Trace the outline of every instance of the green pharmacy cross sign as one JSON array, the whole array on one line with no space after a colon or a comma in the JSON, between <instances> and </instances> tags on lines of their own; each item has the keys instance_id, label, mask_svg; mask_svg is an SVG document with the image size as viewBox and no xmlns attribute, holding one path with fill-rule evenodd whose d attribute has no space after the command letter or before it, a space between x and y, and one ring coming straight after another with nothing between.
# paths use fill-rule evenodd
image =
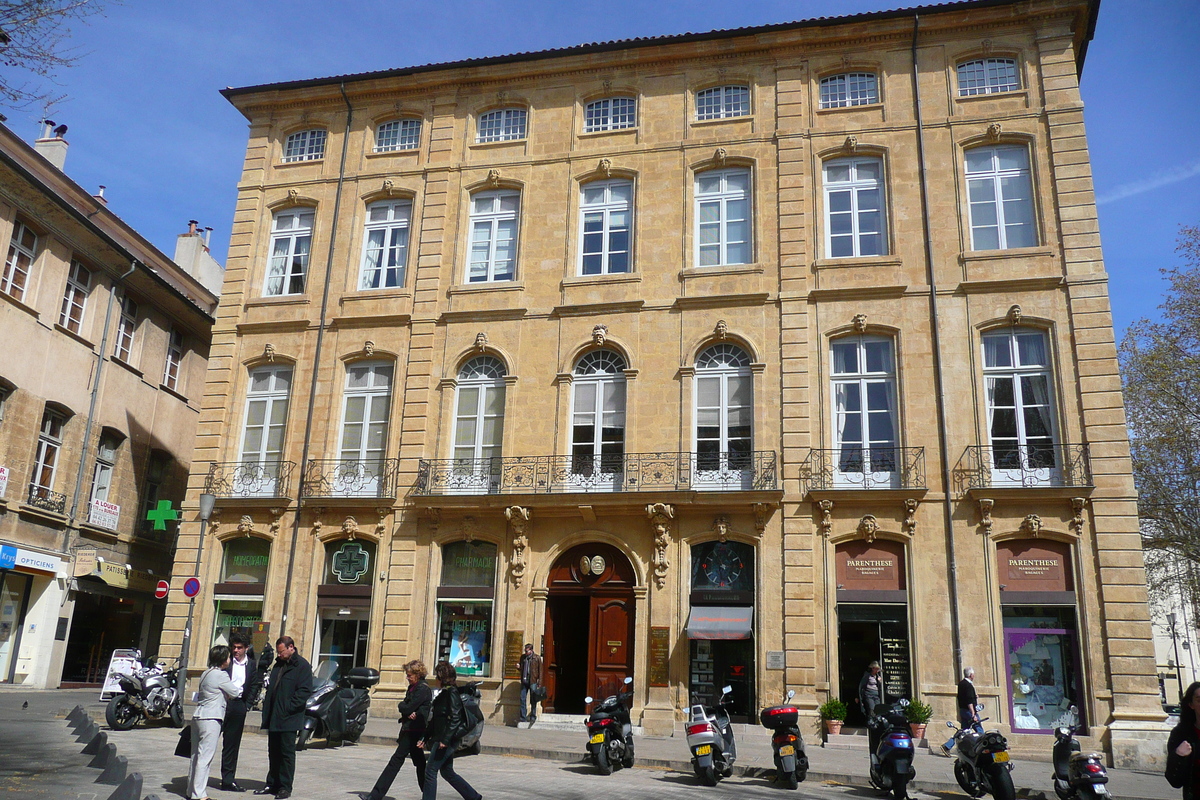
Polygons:
<instances>
[{"instance_id":1,"label":"green pharmacy cross sign","mask_svg":"<svg viewBox=\"0 0 1200 800\"><path fill-rule=\"evenodd\" d=\"M166 530L166 521L173 521L178 520L178 512L172 508L172 503L168 500L159 500L156 507L148 511L146 515L147 520L153 522L153 528L156 530Z\"/></svg>"},{"instance_id":2,"label":"green pharmacy cross sign","mask_svg":"<svg viewBox=\"0 0 1200 800\"><path fill-rule=\"evenodd\" d=\"M333 555L331 568L340 583L348 584L357 582L368 569L369 561L369 554L356 542L347 542Z\"/></svg>"}]
</instances>

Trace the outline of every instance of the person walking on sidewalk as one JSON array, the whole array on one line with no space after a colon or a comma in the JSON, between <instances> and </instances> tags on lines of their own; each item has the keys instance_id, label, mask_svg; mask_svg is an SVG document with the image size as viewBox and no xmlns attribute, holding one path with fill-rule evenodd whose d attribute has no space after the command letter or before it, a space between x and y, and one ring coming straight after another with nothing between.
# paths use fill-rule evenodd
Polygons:
<instances>
[{"instance_id":1,"label":"person walking on sidewalk","mask_svg":"<svg viewBox=\"0 0 1200 800\"><path fill-rule=\"evenodd\" d=\"M1165 777L1171 786L1182 790L1182 800L1197 800L1200 796L1200 716L1200 682L1194 682L1187 689L1182 699L1180 710L1180 721L1172 730L1168 739Z\"/></svg>"},{"instance_id":2,"label":"person walking on sidewalk","mask_svg":"<svg viewBox=\"0 0 1200 800\"><path fill-rule=\"evenodd\" d=\"M229 700L226 709L223 728L220 787L223 791L238 792L246 790L236 782L236 773L246 714L261 690L264 674L259 668L246 635L234 633L230 638L231 659L226 669L233 684L239 688L240 694Z\"/></svg>"},{"instance_id":3,"label":"person walking on sidewalk","mask_svg":"<svg viewBox=\"0 0 1200 800\"><path fill-rule=\"evenodd\" d=\"M527 643L524 646L524 652L519 661L519 666L521 678L519 722L526 722L533 723L536 719L536 707L538 700L536 691L531 691L540 686L542 659L535 653L533 644ZM526 715L527 699L533 694L532 700L529 704L529 713Z\"/></svg>"},{"instance_id":4,"label":"person walking on sidewalk","mask_svg":"<svg viewBox=\"0 0 1200 800\"><path fill-rule=\"evenodd\" d=\"M464 779L455 772L453 766L454 757L459 743L468 730L465 710L456 684L457 676L455 668L448 662L442 661L435 666L434 673L441 688L432 705L432 717L426 732L425 743L430 751L430 757L426 769L422 800L436 800L437 790L437 777L439 773L466 800L482 800L482 796Z\"/></svg>"},{"instance_id":5,"label":"person walking on sidewalk","mask_svg":"<svg viewBox=\"0 0 1200 800\"><path fill-rule=\"evenodd\" d=\"M869 721L873 713L875 706L881 702L883 694L883 679L880 665L878 661L871 661L861 679L858 690L859 700L864 714Z\"/></svg>"},{"instance_id":6,"label":"person walking on sidewalk","mask_svg":"<svg viewBox=\"0 0 1200 800\"><path fill-rule=\"evenodd\" d=\"M276 642L276 662L270 675L268 688L264 699L261 725L268 733L268 749L269 769L265 786L254 793L259 795L272 794L279 799L290 797L294 778L297 734L303 726L305 705L313 690L311 665L297 652L294 640L289 636L280 636Z\"/></svg>"},{"instance_id":7,"label":"person walking on sidewalk","mask_svg":"<svg viewBox=\"0 0 1200 800\"><path fill-rule=\"evenodd\" d=\"M971 666L963 669L963 677L957 687L957 701L960 729L972 728L979 733L983 733L983 728L979 720L977 705L977 695L973 683L975 672ZM950 756L950 750L954 745L956 736L952 735L948 741L940 747L944 755Z\"/></svg>"},{"instance_id":8,"label":"person walking on sidewalk","mask_svg":"<svg viewBox=\"0 0 1200 800\"><path fill-rule=\"evenodd\" d=\"M403 665L408 683L405 699L398 704L401 728L396 749L369 793L360 793L361 800L383 800L407 757L411 757L420 789L424 790L426 782L426 755L420 744L424 737L433 700L432 690L425 681L428 672L422 660L413 660Z\"/></svg>"},{"instance_id":9,"label":"person walking on sidewalk","mask_svg":"<svg viewBox=\"0 0 1200 800\"><path fill-rule=\"evenodd\" d=\"M227 698L237 697L241 692L225 672L230 660L230 649L222 644L210 649L207 668L201 677L198 693L198 704L191 721L192 729L192 752L187 784L187 800L208 800L207 785L212 761L215 756L227 705Z\"/></svg>"}]
</instances>

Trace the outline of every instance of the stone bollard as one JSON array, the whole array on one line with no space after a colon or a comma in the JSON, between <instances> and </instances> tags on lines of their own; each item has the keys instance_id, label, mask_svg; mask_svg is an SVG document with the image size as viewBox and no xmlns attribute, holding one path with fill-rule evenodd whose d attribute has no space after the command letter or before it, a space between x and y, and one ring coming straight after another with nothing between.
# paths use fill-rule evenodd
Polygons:
<instances>
[{"instance_id":1,"label":"stone bollard","mask_svg":"<svg viewBox=\"0 0 1200 800\"><path fill-rule=\"evenodd\" d=\"M140 800L143 784L143 778L140 773L134 772L124 779L106 800Z\"/></svg>"},{"instance_id":2,"label":"stone bollard","mask_svg":"<svg viewBox=\"0 0 1200 800\"><path fill-rule=\"evenodd\" d=\"M97 731L81 752L84 754L94 755L100 752L107 744L107 734L103 732Z\"/></svg>"},{"instance_id":3,"label":"stone bollard","mask_svg":"<svg viewBox=\"0 0 1200 800\"><path fill-rule=\"evenodd\" d=\"M88 718L86 712L81 705L76 705L66 716L67 721L70 723L79 723Z\"/></svg>"},{"instance_id":4,"label":"stone bollard","mask_svg":"<svg viewBox=\"0 0 1200 800\"><path fill-rule=\"evenodd\" d=\"M115 744L111 743L107 743L98 751L88 765L90 767L104 769L117 758L117 748Z\"/></svg>"},{"instance_id":5,"label":"stone bollard","mask_svg":"<svg viewBox=\"0 0 1200 800\"><path fill-rule=\"evenodd\" d=\"M100 731L99 726L89 720L84 726L78 729L76 742L87 742L94 738Z\"/></svg>"},{"instance_id":6,"label":"stone bollard","mask_svg":"<svg viewBox=\"0 0 1200 800\"><path fill-rule=\"evenodd\" d=\"M126 778L128 763L126 757L118 755L114 755L112 759L97 778L95 782L98 783L117 785L121 784Z\"/></svg>"}]
</instances>

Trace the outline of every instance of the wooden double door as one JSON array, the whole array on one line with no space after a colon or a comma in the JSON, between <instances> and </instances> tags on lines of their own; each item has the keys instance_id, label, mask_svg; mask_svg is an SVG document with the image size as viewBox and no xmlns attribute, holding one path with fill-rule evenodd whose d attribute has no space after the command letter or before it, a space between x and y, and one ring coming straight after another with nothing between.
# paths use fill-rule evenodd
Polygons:
<instances>
[{"instance_id":1,"label":"wooden double door","mask_svg":"<svg viewBox=\"0 0 1200 800\"><path fill-rule=\"evenodd\" d=\"M577 546L561 556L551 570L544 637L544 682L548 692L543 708L550 713L584 713L585 696L603 698L618 691L625 676L633 676L635 603L633 590L635 583L632 567L626 557L611 545L595 543Z\"/></svg>"}]
</instances>

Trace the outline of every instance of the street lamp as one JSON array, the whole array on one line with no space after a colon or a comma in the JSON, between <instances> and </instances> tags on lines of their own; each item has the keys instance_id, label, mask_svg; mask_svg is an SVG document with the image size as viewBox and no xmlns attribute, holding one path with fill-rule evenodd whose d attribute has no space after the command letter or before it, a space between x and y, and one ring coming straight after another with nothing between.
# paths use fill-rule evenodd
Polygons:
<instances>
[{"instance_id":1,"label":"street lamp","mask_svg":"<svg viewBox=\"0 0 1200 800\"><path fill-rule=\"evenodd\" d=\"M1184 689L1182 681L1179 658L1178 643L1176 633L1176 615L1173 613L1168 613L1166 617L1169 627L1174 650L1174 662L1181 704Z\"/></svg>"},{"instance_id":2,"label":"street lamp","mask_svg":"<svg viewBox=\"0 0 1200 800\"><path fill-rule=\"evenodd\" d=\"M177 682L178 694L178 701L182 707L183 692L186 686L188 661L195 601L195 596L189 599L189 607L187 619L183 635L182 648ZM207 527L215 506L216 496L211 494L204 493L199 496L199 503L200 535L194 569L195 577L199 577L201 561Z\"/></svg>"}]
</instances>

